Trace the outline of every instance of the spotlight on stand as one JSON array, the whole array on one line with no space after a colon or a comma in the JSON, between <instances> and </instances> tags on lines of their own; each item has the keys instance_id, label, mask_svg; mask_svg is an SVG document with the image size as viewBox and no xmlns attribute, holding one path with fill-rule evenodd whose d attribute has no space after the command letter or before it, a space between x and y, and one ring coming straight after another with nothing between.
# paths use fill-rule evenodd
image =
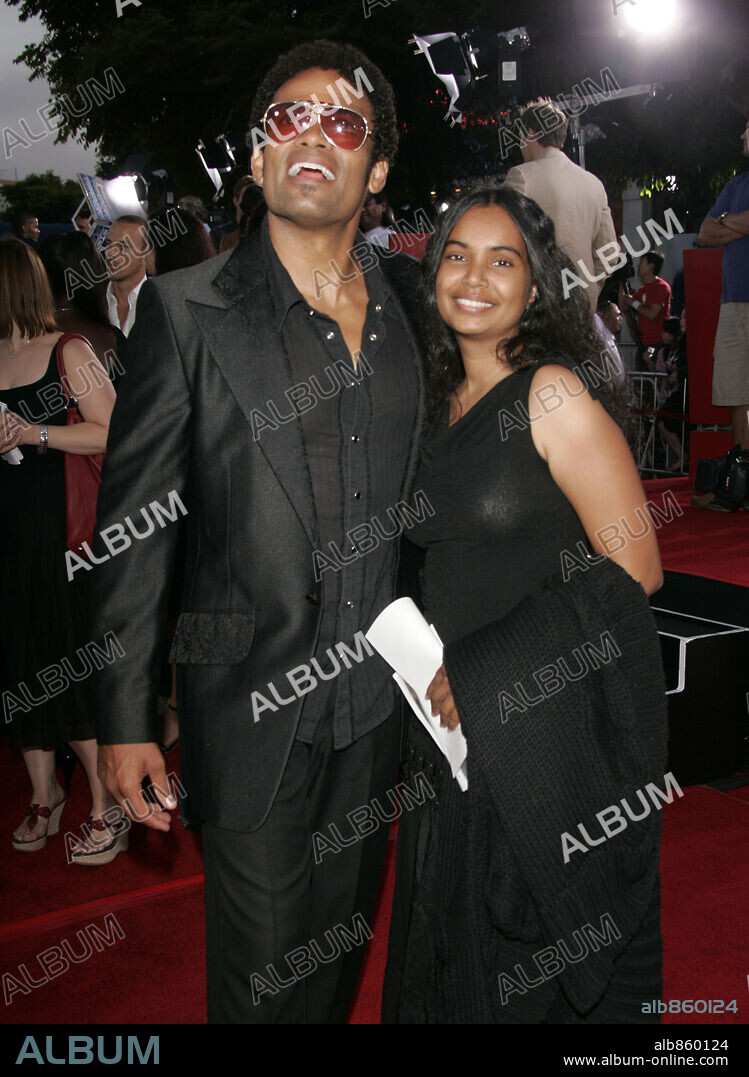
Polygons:
<instances>
[{"instance_id":1,"label":"spotlight on stand","mask_svg":"<svg viewBox=\"0 0 749 1077\"><path fill-rule=\"evenodd\" d=\"M595 107L601 104L601 100L597 95L585 96L577 94L573 96L560 96L557 100L563 110L570 113L569 122L569 128L578 151L578 160L580 167L585 168L585 146L587 142L594 141L607 136L594 124L582 125L580 117L580 105ZM607 101L621 100L629 97L638 96L648 99L655 97L658 89L663 89L657 84L651 83L622 88L608 94Z\"/></svg>"},{"instance_id":2,"label":"spotlight on stand","mask_svg":"<svg viewBox=\"0 0 749 1077\"><path fill-rule=\"evenodd\" d=\"M472 98L471 86L473 78L469 60L464 52L457 34L449 32L424 36L414 35L408 42L416 45L415 55L425 55L432 71L443 84L449 94L449 107L444 119L449 119L452 127L462 119L462 113Z\"/></svg>"},{"instance_id":3,"label":"spotlight on stand","mask_svg":"<svg viewBox=\"0 0 749 1077\"><path fill-rule=\"evenodd\" d=\"M620 0L616 14L622 15L627 23L635 32L650 36L659 35L672 28L676 20L676 0L627 0L626 4L622 4Z\"/></svg>"},{"instance_id":4,"label":"spotlight on stand","mask_svg":"<svg viewBox=\"0 0 749 1077\"><path fill-rule=\"evenodd\" d=\"M148 212L147 197L147 185L145 179L139 174L124 174L107 181L102 181L102 192L113 221L120 216L128 214L147 217Z\"/></svg>"},{"instance_id":5,"label":"spotlight on stand","mask_svg":"<svg viewBox=\"0 0 749 1077\"><path fill-rule=\"evenodd\" d=\"M99 249L105 240L112 222L122 215L133 215L148 219L173 202L173 195L166 170L142 173L138 172L125 173L108 180L79 173L78 179L84 195L84 203L89 206L92 216L90 236Z\"/></svg>"},{"instance_id":6,"label":"spotlight on stand","mask_svg":"<svg viewBox=\"0 0 749 1077\"><path fill-rule=\"evenodd\" d=\"M220 197L223 191L223 182L222 175L231 173L236 167L235 150L240 143L222 133L206 145L201 138L198 142L196 151L203 166L216 191L216 197Z\"/></svg>"},{"instance_id":7,"label":"spotlight on stand","mask_svg":"<svg viewBox=\"0 0 749 1077\"><path fill-rule=\"evenodd\" d=\"M497 78L501 103L514 104L519 94L523 92L521 76L522 67L519 61L519 54L530 47L530 38L524 26L515 29L497 34L498 55Z\"/></svg>"},{"instance_id":8,"label":"spotlight on stand","mask_svg":"<svg viewBox=\"0 0 749 1077\"><path fill-rule=\"evenodd\" d=\"M680 24L682 30L688 19L683 3L680 10L676 0L574 0L572 4L576 30L579 35L606 38L617 38L656 37Z\"/></svg>"},{"instance_id":9,"label":"spotlight on stand","mask_svg":"<svg viewBox=\"0 0 749 1077\"><path fill-rule=\"evenodd\" d=\"M530 46L530 38L525 26L502 32L475 29L461 34L450 32L431 35L413 35L408 42L416 46L415 55L425 55L432 71L443 84L449 94L449 105L445 120L449 119L452 126L462 120L463 113L473 102L478 82L489 76L496 80L502 100L515 99L519 91L520 75L519 54Z\"/></svg>"}]
</instances>

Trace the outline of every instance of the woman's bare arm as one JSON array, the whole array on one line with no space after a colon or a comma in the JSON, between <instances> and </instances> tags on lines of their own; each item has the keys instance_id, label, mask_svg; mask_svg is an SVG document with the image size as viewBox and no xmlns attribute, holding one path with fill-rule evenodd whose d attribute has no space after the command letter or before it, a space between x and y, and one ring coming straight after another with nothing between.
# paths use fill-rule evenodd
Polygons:
<instances>
[{"instance_id":1,"label":"woman's bare arm","mask_svg":"<svg viewBox=\"0 0 749 1077\"><path fill-rule=\"evenodd\" d=\"M539 369L533 379L529 400L532 436L538 452L547 461L552 477L575 509L594 551L605 555L618 564L650 594L661 588L663 577L656 535L646 503L646 497L628 445L619 428L600 403L591 398L579 377L562 366L548 365Z\"/></svg>"}]
</instances>

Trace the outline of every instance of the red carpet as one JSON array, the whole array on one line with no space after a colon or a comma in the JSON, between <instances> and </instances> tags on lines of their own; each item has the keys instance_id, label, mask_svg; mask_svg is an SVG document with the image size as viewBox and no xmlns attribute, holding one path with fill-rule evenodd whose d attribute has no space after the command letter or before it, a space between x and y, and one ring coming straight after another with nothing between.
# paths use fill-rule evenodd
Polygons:
<instances>
[{"instance_id":1,"label":"red carpet","mask_svg":"<svg viewBox=\"0 0 749 1077\"><path fill-rule=\"evenodd\" d=\"M47 847L39 853L16 853L10 842L11 831L22 821L29 797L28 777L20 754L7 748L0 748L0 785L7 838L0 842L0 877L2 881L2 926L53 912L62 906L83 904L126 892L173 882L183 877L202 873L202 859L199 840L194 834L188 834L175 818L170 834L164 835L141 826L134 826L130 833L130 850L104 867L89 869L67 864L64 837L65 832L81 837L80 826L86 822L90 808L87 783L80 765L74 770L70 797L61 817L61 834L49 840ZM177 750L167 755L167 772L179 774L179 754Z\"/></svg>"},{"instance_id":2,"label":"red carpet","mask_svg":"<svg viewBox=\"0 0 749 1077\"><path fill-rule=\"evenodd\" d=\"M664 940L664 1000L737 1000L738 1013L692 1015L664 1014L663 1023L749 1024L749 993L747 989L747 895L749 891L749 866L746 855L746 837L749 826L749 800L746 787L724 793L702 786L685 787L683 797L663 806L663 831L661 861L662 897L662 928Z\"/></svg>"},{"instance_id":3,"label":"red carpet","mask_svg":"<svg viewBox=\"0 0 749 1077\"><path fill-rule=\"evenodd\" d=\"M65 865L61 838L52 839L43 853L23 855L12 852L9 841L3 848L3 928L0 932L0 969L4 974L5 1003L0 1023L201 1023L205 1020L203 892L194 870L199 858L195 839L177 827L169 838L137 830L132 854L122 854L108 867L89 871ZM687 787L683 797L663 807L662 877L665 999L737 999L737 1014L664 1015L664 1023L747 1024L746 901L749 883L745 846L749 809L748 787L722 793L706 787ZM392 893L395 842L391 840L374 927L350 1024L378 1024ZM0 753L4 779L3 818L9 819L19 802L21 761L6 750ZM86 934L91 938L92 925L99 930L99 946L77 965L65 957L69 947L78 958L86 955ZM23 994L16 985L23 981L22 963L37 986Z\"/></svg>"},{"instance_id":4,"label":"red carpet","mask_svg":"<svg viewBox=\"0 0 749 1077\"><path fill-rule=\"evenodd\" d=\"M749 587L749 513L742 510L729 514L691 507L690 500L693 490L688 478L646 480L644 484L648 498L665 516L658 529L658 541L664 570L687 573ZM675 497L682 515L677 515L677 509L669 510Z\"/></svg>"}]
</instances>

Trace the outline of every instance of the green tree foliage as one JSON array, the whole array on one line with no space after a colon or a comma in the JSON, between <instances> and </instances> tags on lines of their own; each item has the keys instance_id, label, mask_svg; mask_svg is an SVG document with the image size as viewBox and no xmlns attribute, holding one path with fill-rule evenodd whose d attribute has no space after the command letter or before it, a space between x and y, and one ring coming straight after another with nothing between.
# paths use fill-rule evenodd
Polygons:
<instances>
[{"instance_id":1,"label":"green tree foliage","mask_svg":"<svg viewBox=\"0 0 749 1077\"><path fill-rule=\"evenodd\" d=\"M31 173L24 179L16 183L4 186L2 191L10 206L6 214L7 219L22 211L32 212L42 222L56 223L69 220L81 200L81 191L78 183L72 180L64 181L50 170L42 174Z\"/></svg>"},{"instance_id":2,"label":"green tree foliage","mask_svg":"<svg viewBox=\"0 0 749 1077\"><path fill-rule=\"evenodd\" d=\"M587 112L582 122L598 125L607 137L588 146L587 162L614 194L635 177L644 187L675 174L679 196L691 204L708 205L718 184L741 164L739 128L749 112L749 68L745 61L749 6L745 0L719 0L691 5L696 22L688 35L670 29L664 40L647 45L630 37L601 39L578 34L571 0L552 4L545 0L483 0L459 4L437 0L333 0L145 0L127 5L118 19L115 0L89 0L83 5L63 0L6 0L24 18L39 15L48 31L42 44L27 46L21 57L33 74L48 78L54 96L75 95L77 86L112 66L127 89L78 118L69 115L59 134L99 143L102 165L112 175L129 153L153 151L152 167L166 167L180 193L213 193L193 150L198 139L245 128L255 85L276 56L300 42L323 36L359 44L382 68L395 86L402 130L401 150L389 186L398 200L427 205L430 189L443 193L477 176L498 173L518 159L499 155L496 127L481 124L451 129L443 120L447 100L424 57L414 56L408 40L412 33L529 27L533 47L523 57L522 99L538 95L559 96L608 65L620 85L654 81L665 87L655 98L609 102ZM475 113L490 118L500 105L492 77L480 82ZM674 62L691 59L691 79L674 78Z\"/></svg>"}]
</instances>

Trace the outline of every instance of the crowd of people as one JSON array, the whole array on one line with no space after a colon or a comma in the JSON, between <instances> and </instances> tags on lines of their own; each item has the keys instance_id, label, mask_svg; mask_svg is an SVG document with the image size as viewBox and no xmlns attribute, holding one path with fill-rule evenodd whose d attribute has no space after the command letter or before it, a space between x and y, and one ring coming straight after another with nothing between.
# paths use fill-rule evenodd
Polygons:
<instances>
[{"instance_id":1,"label":"crowd of people","mask_svg":"<svg viewBox=\"0 0 749 1077\"><path fill-rule=\"evenodd\" d=\"M280 987L266 971L342 924L370 923L388 832L383 826L318 861L312 837L393 790L400 774L430 776L435 797L402 819L383 1020L405 1022L582 1023L647 1021L640 1000L661 997L657 822L645 822L624 842L605 842L568 867L559 851L560 835L664 773L667 718L659 644L647 599L663 582L655 532L612 552L600 538L612 520L638 521L647 499L620 424L625 367L617 343L624 313L638 326L643 365L663 375L657 423L681 470L685 323L671 317L660 251L647 251L637 266L641 287L600 302L598 285L564 295L563 274L582 264L599 276L599 249L617 241L603 185L565 156L566 117L542 135L536 102L526 108L523 159L501 187L471 189L439 215L422 265L400 254L362 264L352 252L363 232L373 251L388 244L395 222L384 191L399 139L393 91L380 69L354 47L323 41L298 46L278 59L258 86L250 122L269 136L233 189L234 220L211 231L201 200L188 196L149 220L128 214L112 222L101 256L89 236L91 213L78 214L75 231L50 237L35 251L39 221L27 214L0 249L0 455L20 449L21 463L0 462L0 589L13 624L0 658L6 730L27 765L32 803L11 838L18 852L39 852L59 829L68 791L57 779L55 751L68 744L84 768L92 798L87 827L72 851L73 864L100 867L127 850L128 835L112 808L163 832L173 824L163 755L181 743L182 821L201 826L205 869L209 1022L345 1022L362 958L361 945L319 962L315 972ZM400 593L412 594L445 646L428 694L435 720L468 737L467 791L461 790L432 740L397 706L391 668L370 648L355 665L336 661ZM67 576L66 458L106 453L89 569ZM517 968L606 909L618 928L582 976L575 961L530 994L517 986ZM588 641L591 632L617 640L616 665L574 677L530 706L518 686ZM187 517L106 558L105 536L173 493L185 503ZM354 536L417 490L433 511L410 527L401 562L397 540L366 546ZM721 201L715 240L747 244L746 214L732 194ZM362 69L371 88L345 107L329 104L330 84ZM117 641L117 660L86 671L87 646L108 636ZM559 581L563 552L584 548L596 569ZM314 553L339 549L337 570L316 575ZM315 290L315 273L340 266L339 287ZM65 668L68 688L55 693L38 671ZM741 392L735 373L721 381L724 404ZM517 713L501 720L496 700L511 691ZM506 436L499 413L529 416ZM336 389L321 384L331 370L346 374ZM79 422L69 423L68 396L76 397Z\"/></svg>"}]
</instances>

